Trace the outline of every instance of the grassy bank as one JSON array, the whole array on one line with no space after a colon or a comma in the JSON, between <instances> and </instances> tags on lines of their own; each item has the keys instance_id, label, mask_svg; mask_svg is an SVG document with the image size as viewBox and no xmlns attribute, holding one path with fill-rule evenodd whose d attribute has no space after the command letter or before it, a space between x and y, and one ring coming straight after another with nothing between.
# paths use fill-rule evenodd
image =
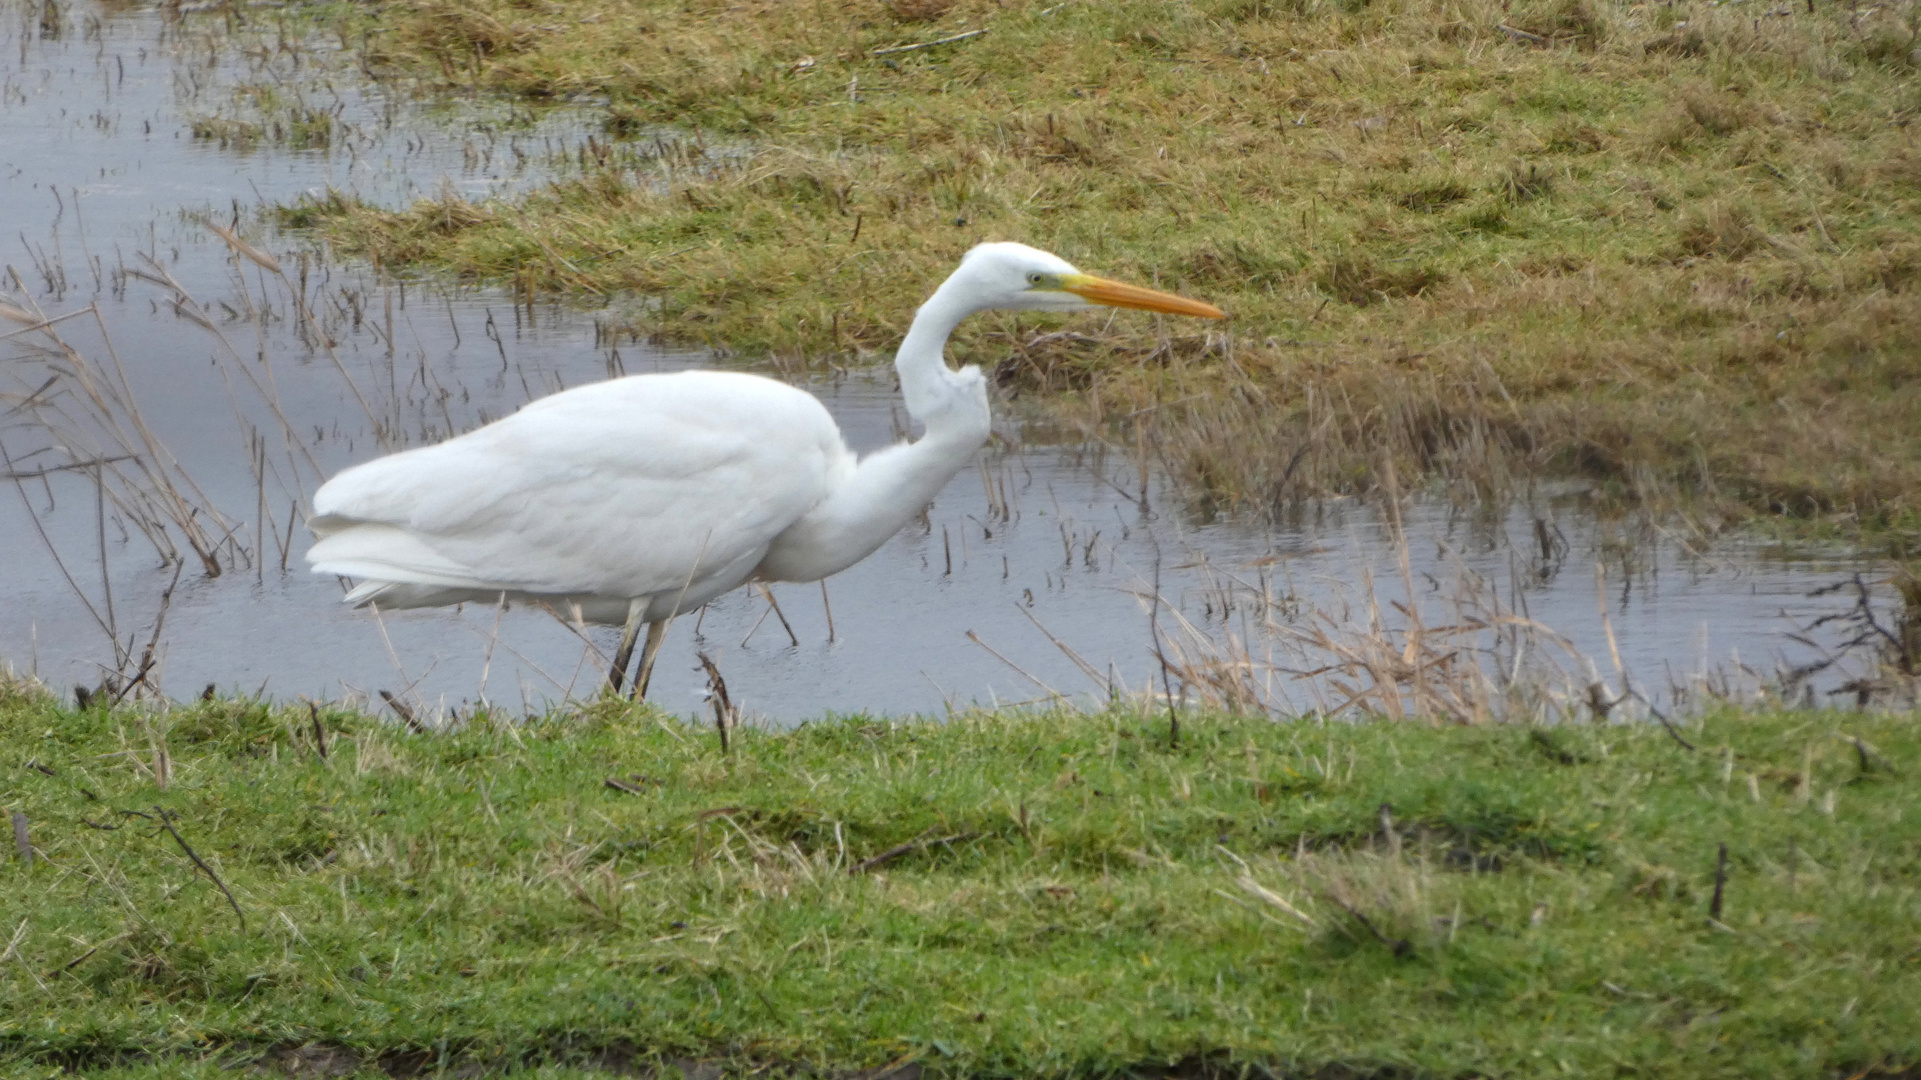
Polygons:
<instances>
[{"instance_id":1,"label":"grassy bank","mask_svg":"<svg viewBox=\"0 0 1921 1080\"><path fill-rule=\"evenodd\" d=\"M1227 330L1172 320L987 318L963 333L956 356L991 365L1008 388L1053 391L1052 407L1088 425L1159 403L1154 442L1202 502L1267 505L1313 491L1368 489L1385 463L1494 488L1542 471L1596 477L1628 497L1684 492L1709 509L1908 521L1921 497L1921 290L1921 151L1912 122L1921 104L1916 5L1612 3L1595 0L1182 0L890 0L729 3L468 0L385 6L350 33L380 70L533 97L606 99L605 132L580 177L513 204L427 203L395 214L334 200L289 215L378 258L580 295L658 297L639 333L819 361L886 352L919 300L972 242L1009 237L1053 248L1089 268L1205 295L1234 313ZM655 124L697 132L704 149L655 141ZM660 152L640 168L616 148L624 134ZM976 32L978 36L909 52L883 50Z\"/></svg>"},{"instance_id":2,"label":"grassy bank","mask_svg":"<svg viewBox=\"0 0 1921 1080\"><path fill-rule=\"evenodd\" d=\"M1921 1065L1921 980L1914 783L1921 745L1910 720L1869 715L1717 713L1689 730L1690 752L1657 727L1461 728L1191 718L1171 751L1163 717L977 715L933 725L845 719L785 733L739 732L726 756L709 733L612 706L520 724L474 719L452 734L414 734L352 712L214 700L150 716L128 709L76 712L13 685L0 694L0 802L25 820L36 858L0 863L0 1073L73 1068L92 1076L197 1075L246 1061L395 1073L449 1063L500 1071L539 1063L583 1069L690 1058L732 1071L779 1065L831 1076L890 1066L956 1076L1094 1076L1169 1068L1353 1076L1864 1076Z\"/></svg>"}]
</instances>

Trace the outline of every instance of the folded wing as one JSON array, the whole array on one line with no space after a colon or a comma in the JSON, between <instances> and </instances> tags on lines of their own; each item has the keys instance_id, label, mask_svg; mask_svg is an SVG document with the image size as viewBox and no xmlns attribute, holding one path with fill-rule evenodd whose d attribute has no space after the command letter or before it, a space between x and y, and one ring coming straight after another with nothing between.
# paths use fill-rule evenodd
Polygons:
<instances>
[{"instance_id":1,"label":"folded wing","mask_svg":"<svg viewBox=\"0 0 1921 1080\"><path fill-rule=\"evenodd\" d=\"M311 525L319 539L307 556L316 571L372 581L453 589L632 598L680 589L722 567L751 567L775 536L824 498L853 461L825 408L809 394L761 377L713 371L615 379L544 398L502 420L439 445L406 451L344 471L317 491Z\"/></svg>"}]
</instances>

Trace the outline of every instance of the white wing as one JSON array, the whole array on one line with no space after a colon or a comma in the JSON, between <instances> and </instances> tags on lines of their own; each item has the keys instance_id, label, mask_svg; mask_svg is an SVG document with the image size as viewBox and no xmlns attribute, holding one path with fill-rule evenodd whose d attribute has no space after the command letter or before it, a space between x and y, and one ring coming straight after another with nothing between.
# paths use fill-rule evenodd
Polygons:
<instances>
[{"instance_id":1,"label":"white wing","mask_svg":"<svg viewBox=\"0 0 1921 1080\"><path fill-rule=\"evenodd\" d=\"M854 464L835 424L817 398L772 380L733 372L637 376L577 388L532 403L511 416L442 444L403 452L343 471L316 492L311 526L319 539L307 556L316 571L377 581L492 591L629 598L678 590L720 568L744 564L746 576L774 536L821 501Z\"/></svg>"}]
</instances>

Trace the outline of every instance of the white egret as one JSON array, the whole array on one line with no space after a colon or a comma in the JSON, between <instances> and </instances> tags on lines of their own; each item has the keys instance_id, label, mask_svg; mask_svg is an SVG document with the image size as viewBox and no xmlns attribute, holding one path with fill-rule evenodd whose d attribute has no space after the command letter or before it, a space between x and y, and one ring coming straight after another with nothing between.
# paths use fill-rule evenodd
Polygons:
<instances>
[{"instance_id":1,"label":"white egret","mask_svg":"<svg viewBox=\"0 0 1921 1080\"><path fill-rule=\"evenodd\" d=\"M641 623L649 630L633 692L643 697L667 622L750 580L804 582L825 578L865 558L926 507L991 434L986 379L976 366L950 370L942 354L950 334L965 317L986 309L1069 311L1100 305L1218 318L1224 313L1209 304L1087 275L1052 254L1012 242L975 246L917 313L894 359L907 411L925 430L921 438L857 458L818 398L772 379L742 373L699 371L626 377L558 392L465 435L348 468L316 492L310 526L318 538L307 557L315 572L357 579L346 601L386 609L516 600L544 603L593 623L626 625L609 682L619 689Z\"/></svg>"}]
</instances>

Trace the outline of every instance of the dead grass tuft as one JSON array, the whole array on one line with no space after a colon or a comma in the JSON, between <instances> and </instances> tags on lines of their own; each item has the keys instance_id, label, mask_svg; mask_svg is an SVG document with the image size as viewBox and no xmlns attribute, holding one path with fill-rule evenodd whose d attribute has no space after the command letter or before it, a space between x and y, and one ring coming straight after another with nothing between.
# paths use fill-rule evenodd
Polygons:
<instances>
[{"instance_id":1,"label":"dead grass tuft","mask_svg":"<svg viewBox=\"0 0 1921 1080\"><path fill-rule=\"evenodd\" d=\"M1430 214L1469 198L1470 193L1468 187L1453 178L1415 184L1392 197L1395 203L1407 209Z\"/></svg>"},{"instance_id":2,"label":"dead grass tuft","mask_svg":"<svg viewBox=\"0 0 1921 1080\"><path fill-rule=\"evenodd\" d=\"M1690 59L1698 59L1708 55L1709 48L1706 36L1699 28L1691 26L1680 26L1665 34L1648 40L1643 47L1648 53L1661 54Z\"/></svg>"},{"instance_id":3,"label":"dead grass tuft","mask_svg":"<svg viewBox=\"0 0 1921 1080\"><path fill-rule=\"evenodd\" d=\"M537 33L530 27L512 25L475 5L431 0L417 7L418 27L424 45L445 55L487 57L524 51L537 40Z\"/></svg>"},{"instance_id":4,"label":"dead grass tuft","mask_svg":"<svg viewBox=\"0 0 1921 1080\"><path fill-rule=\"evenodd\" d=\"M1871 19L1873 24L1854 44L1853 53L1860 61L1899 71L1910 72L1921 68L1921 22L1916 21L1911 4L1906 26L1889 19Z\"/></svg>"},{"instance_id":5,"label":"dead grass tuft","mask_svg":"<svg viewBox=\"0 0 1921 1080\"><path fill-rule=\"evenodd\" d=\"M1583 155L1597 152L1605 148L1609 141L1606 133L1593 123L1573 117L1563 117L1557 121L1545 140L1545 149L1551 153Z\"/></svg>"},{"instance_id":6,"label":"dead grass tuft","mask_svg":"<svg viewBox=\"0 0 1921 1080\"><path fill-rule=\"evenodd\" d=\"M1504 170L1498 187L1500 194L1513 203L1527 202L1549 195L1555 187L1555 175L1551 168L1533 161L1518 161L1512 163Z\"/></svg>"},{"instance_id":7,"label":"dead grass tuft","mask_svg":"<svg viewBox=\"0 0 1921 1080\"><path fill-rule=\"evenodd\" d=\"M1730 93L1705 85L1695 85L1684 90L1680 97L1680 105L1686 114L1700 129L1713 136L1724 137L1739 130L1751 120L1752 111L1744 102Z\"/></svg>"},{"instance_id":8,"label":"dead grass tuft","mask_svg":"<svg viewBox=\"0 0 1921 1080\"><path fill-rule=\"evenodd\" d=\"M1896 240L1879 247L1866 259L1863 268L1864 284L1894 293L1910 292L1921 279L1921 242Z\"/></svg>"},{"instance_id":9,"label":"dead grass tuft","mask_svg":"<svg viewBox=\"0 0 1921 1080\"><path fill-rule=\"evenodd\" d=\"M956 0L887 0L886 7L900 21L909 23L938 21L954 8Z\"/></svg>"},{"instance_id":10,"label":"dead grass tuft","mask_svg":"<svg viewBox=\"0 0 1921 1080\"><path fill-rule=\"evenodd\" d=\"M1324 261L1314 283L1323 291L1347 304L1365 306L1396 298L1418 296L1445 280L1445 273L1432 266L1413 263L1412 259L1380 260L1366 253L1352 252L1334 256Z\"/></svg>"},{"instance_id":11,"label":"dead grass tuft","mask_svg":"<svg viewBox=\"0 0 1921 1080\"><path fill-rule=\"evenodd\" d=\"M1891 153L1885 158L1873 165L1870 174L1874 183L1884 184L1904 194L1921 195L1921 146L1904 146Z\"/></svg>"},{"instance_id":12,"label":"dead grass tuft","mask_svg":"<svg viewBox=\"0 0 1921 1080\"><path fill-rule=\"evenodd\" d=\"M1715 202L1685 216L1677 241L1681 254L1686 257L1737 260L1745 258L1764 245L1763 234L1755 225L1748 210L1743 205Z\"/></svg>"},{"instance_id":13,"label":"dead grass tuft","mask_svg":"<svg viewBox=\"0 0 1921 1080\"><path fill-rule=\"evenodd\" d=\"M1585 0L1544 0L1536 3L1517 5L1509 17L1508 24L1552 41L1571 44L1581 49L1592 50L1600 45L1608 33L1608 20L1602 8Z\"/></svg>"}]
</instances>

